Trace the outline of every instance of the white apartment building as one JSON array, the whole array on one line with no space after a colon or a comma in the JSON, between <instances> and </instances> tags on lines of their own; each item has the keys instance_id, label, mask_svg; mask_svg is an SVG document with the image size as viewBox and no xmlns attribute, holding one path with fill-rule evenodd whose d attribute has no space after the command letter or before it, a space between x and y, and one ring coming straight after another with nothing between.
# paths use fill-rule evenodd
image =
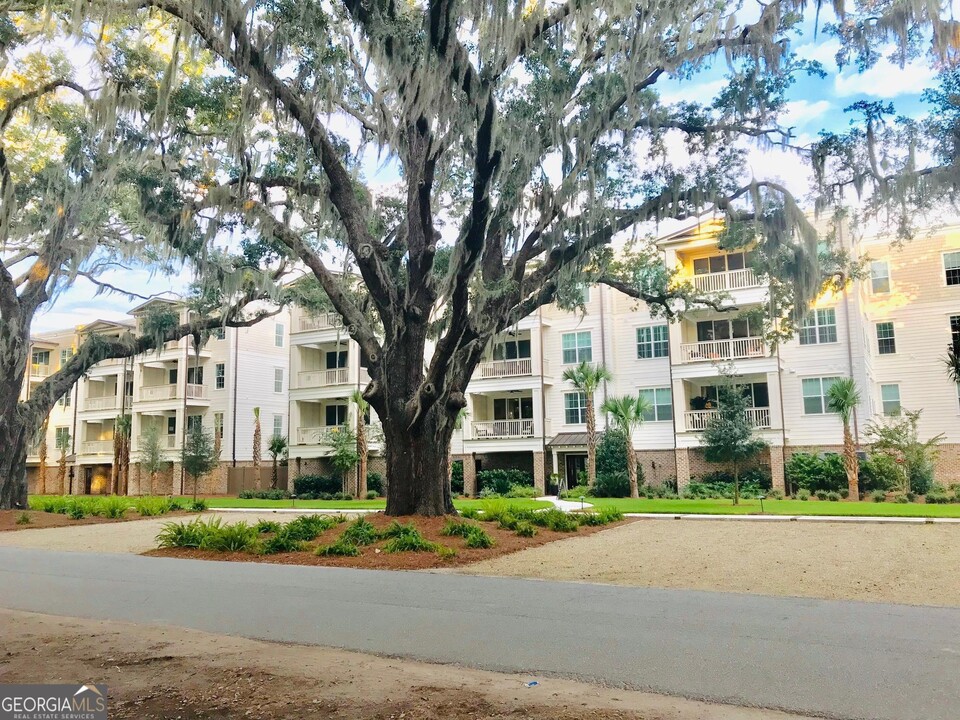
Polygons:
<instances>
[{"instance_id":1,"label":"white apartment building","mask_svg":"<svg viewBox=\"0 0 960 720\"><path fill-rule=\"evenodd\" d=\"M563 370L584 360L608 366L614 378L597 392L596 407L608 396L642 393L654 408L633 438L647 482L658 483L676 476L681 487L694 476L720 468L704 461L700 439L722 378L721 367L729 367L750 389L750 418L770 447L760 458L778 488L784 486L784 462L795 452L839 451L843 444L840 418L829 411L825 396L834 378L855 377L863 396L854 427L861 442L868 420L903 409L923 409L923 437L946 433L937 470L941 481L960 481L960 397L944 371L942 357L949 342L960 343L960 227L948 228L897 249L885 237L872 237L847 246L854 256L874 258L871 279L853 282L846 292L827 294L817 300L796 338L771 348L750 321L736 314L699 309L674 324L651 316L648 307L606 286L590 287L584 313L563 311L552 305L521 321L493 342L467 389L467 417L453 444L453 458L464 463L465 491L473 492L477 470L514 467L531 472L538 488L547 488L558 475L573 486L586 461L586 399L562 379ZM292 344L291 428L297 428L290 457L322 468L329 449L322 438L344 419L353 422L349 393L367 381L354 343L348 339L333 315L314 319L295 310ZM723 252L717 245L718 222L703 222L658 239L666 262L704 291L725 292L741 311L767 303L765 281L754 274L744 252ZM606 427L606 418L597 410L598 429Z\"/></svg>"},{"instance_id":2,"label":"white apartment building","mask_svg":"<svg viewBox=\"0 0 960 720\"><path fill-rule=\"evenodd\" d=\"M193 491L192 480L184 477L179 460L186 433L197 424L210 430L220 442L221 470L208 476L198 490L209 493L226 492L226 468L251 465L255 407L260 407L263 458L272 434L287 435L287 420L289 312L285 311L249 328L224 328L214 332L197 354L189 337L170 342L153 352L126 359L104 361L93 367L55 407L49 418L47 434L47 471L45 481L36 476L40 461L35 444L27 461L31 492L105 493L109 485L115 422L119 415L131 416L131 455L130 492L176 493ZM39 380L60 368L89 333L118 336L135 330L146 314L157 304L167 305L179 313L181 322L186 322L188 309L176 301L156 298L130 310L130 321L98 321L70 330L33 337L33 359L24 393L34 390ZM149 478L138 471L138 454L143 435L149 426L157 427L167 450L168 468L158 479L157 487L149 488ZM58 447L66 441L70 470L66 488L57 486Z\"/></svg>"}]
</instances>

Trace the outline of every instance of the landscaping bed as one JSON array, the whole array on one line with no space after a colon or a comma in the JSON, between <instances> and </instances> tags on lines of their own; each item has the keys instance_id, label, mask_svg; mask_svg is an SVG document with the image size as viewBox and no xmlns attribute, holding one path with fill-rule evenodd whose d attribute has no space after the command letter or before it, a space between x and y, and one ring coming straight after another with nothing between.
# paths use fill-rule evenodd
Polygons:
<instances>
[{"instance_id":1,"label":"landscaping bed","mask_svg":"<svg viewBox=\"0 0 960 720\"><path fill-rule=\"evenodd\" d=\"M253 525L242 521L225 524L214 520L189 523L168 523L158 537L159 547L144 554L155 556L212 560L402 570L415 570L460 566L505 555L558 540L592 533L606 526L624 523L622 515L609 511L570 515L554 510L539 512L526 510L519 505L487 502L486 511L476 519L461 517L389 517L381 513L373 513L351 520L341 516L301 516L287 523L264 521Z\"/></svg>"},{"instance_id":2,"label":"landscaping bed","mask_svg":"<svg viewBox=\"0 0 960 720\"><path fill-rule=\"evenodd\" d=\"M7 531L122 522L166 515L180 517L201 511L207 507L202 501L194 505L192 500L177 500L158 496L138 497L108 496L34 496L29 499L29 510L0 510L0 532Z\"/></svg>"}]
</instances>

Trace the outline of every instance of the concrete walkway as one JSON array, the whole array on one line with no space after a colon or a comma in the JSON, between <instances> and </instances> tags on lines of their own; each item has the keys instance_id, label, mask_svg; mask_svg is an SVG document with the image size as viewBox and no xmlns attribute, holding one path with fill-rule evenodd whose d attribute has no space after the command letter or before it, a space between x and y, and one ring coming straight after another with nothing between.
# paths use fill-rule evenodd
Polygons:
<instances>
[{"instance_id":1,"label":"concrete walkway","mask_svg":"<svg viewBox=\"0 0 960 720\"><path fill-rule=\"evenodd\" d=\"M0 548L0 607L52 614L182 627L275 641L322 645L544 677L555 674L611 685L755 707L774 707L814 715L885 720L956 720L960 715L960 609L763 597L692 591L650 589L483 577L220 562Z\"/></svg>"},{"instance_id":2,"label":"concrete walkway","mask_svg":"<svg viewBox=\"0 0 960 720\"><path fill-rule=\"evenodd\" d=\"M567 512L589 508L593 507L590 503L585 501L581 503L581 501L563 500L556 496L543 496L535 499L537 500L550 502L556 508Z\"/></svg>"}]
</instances>

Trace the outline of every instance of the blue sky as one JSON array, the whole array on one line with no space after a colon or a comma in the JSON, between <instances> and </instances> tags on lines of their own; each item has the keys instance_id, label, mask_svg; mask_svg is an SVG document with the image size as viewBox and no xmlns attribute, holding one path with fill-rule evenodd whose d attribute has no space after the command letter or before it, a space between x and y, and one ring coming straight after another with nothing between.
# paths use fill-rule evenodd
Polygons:
<instances>
[{"instance_id":1,"label":"blue sky","mask_svg":"<svg viewBox=\"0 0 960 720\"><path fill-rule=\"evenodd\" d=\"M932 84L935 74L924 57L902 68L885 60L861 75L853 69L839 71L834 60L838 42L821 32L815 39L812 20L804 25L793 46L798 55L807 59L820 60L828 77L803 77L790 89L785 124L794 127L797 144L806 145L823 129L838 131L847 126L852 117L842 110L858 100L893 101L899 113L915 116L924 111L920 98L921 91ZM69 327L99 319L120 319L140 301L113 294L96 294L95 287L80 278L76 285L61 295L52 306L41 311L34 321L34 333ZM752 171L757 177L778 178L799 196L803 196L809 186L809 172L801 157L777 150L752 150L749 159ZM683 83L666 83L661 92L671 101L685 99L703 102L712 97L722 88L727 68L723 61ZM108 279L145 295L184 288L189 279L160 277L141 270L130 270ZM388 186L399 179L395 166L369 153L364 160L364 175L373 186Z\"/></svg>"}]
</instances>

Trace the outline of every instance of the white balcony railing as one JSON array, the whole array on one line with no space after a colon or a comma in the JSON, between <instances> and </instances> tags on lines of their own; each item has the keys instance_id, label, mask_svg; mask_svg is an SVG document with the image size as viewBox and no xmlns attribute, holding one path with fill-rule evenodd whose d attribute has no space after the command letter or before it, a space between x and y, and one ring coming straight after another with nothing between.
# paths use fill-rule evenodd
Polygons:
<instances>
[{"instance_id":1,"label":"white balcony railing","mask_svg":"<svg viewBox=\"0 0 960 720\"><path fill-rule=\"evenodd\" d=\"M83 408L88 411L111 410L118 407L118 398L114 395L108 395L97 397L88 397L84 402Z\"/></svg>"},{"instance_id":2,"label":"white balcony railing","mask_svg":"<svg viewBox=\"0 0 960 720\"><path fill-rule=\"evenodd\" d=\"M176 449L178 445L178 436L174 434L161 434L159 437L159 443L161 448L168 449ZM138 448L142 450L147 440L146 436L140 435L138 442Z\"/></svg>"},{"instance_id":3,"label":"white balcony railing","mask_svg":"<svg viewBox=\"0 0 960 720\"><path fill-rule=\"evenodd\" d=\"M312 445L327 444L331 433L337 431L337 426L320 426L318 427L302 427L298 428L297 435L298 444L305 445Z\"/></svg>"},{"instance_id":4,"label":"white balcony railing","mask_svg":"<svg viewBox=\"0 0 960 720\"><path fill-rule=\"evenodd\" d=\"M767 351L762 337L749 337L724 340L720 340L692 343L685 343L681 345L681 356L680 361L683 363L765 357Z\"/></svg>"},{"instance_id":5,"label":"white balcony railing","mask_svg":"<svg viewBox=\"0 0 960 720\"><path fill-rule=\"evenodd\" d=\"M477 379L484 379L511 377L532 375L532 358L517 358L519 359L501 360L484 362L479 365L477 372Z\"/></svg>"},{"instance_id":6,"label":"white balcony railing","mask_svg":"<svg viewBox=\"0 0 960 720\"><path fill-rule=\"evenodd\" d=\"M139 401L152 401L174 399L177 397L177 384L144 386L139 389Z\"/></svg>"},{"instance_id":7,"label":"white balcony railing","mask_svg":"<svg viewBox=\"0 0 960 720\"><path fill-rule=\"evenodd\" d=\"M188 383L186 386L186 397L192 399L206 399L206 390L205 385Z\"/></svg>"},{"instance_id":8,"label":"white balcony railing","mask_svg":"<svg viewBox=\"0 0 960 720\"><path fill-rule=\"evenodd\" d=\"M694 276L694 284L697 289L704 292L719 292L749 288L760 287L764 284L752 269L746 268L724 272L700 274Z\"/></svg>"},{"instance_id":9,"label":"white balcony railing","mask_svg":"<svg viewBox=\"0 0 960 720\"><path fill-rule=\"evenodd\" d=\"M30 369L30 376L33 378L45 378L51 373L51 366L47 363L32 363Z\"/></svg>"},{"instance_id":10,"label":"white balcony railing","mask_svg":"<svg viewBox=\"0 0 960 720\"><path fill-rule=\"evenodd\" d=\"M716 410L685 411L685 426L688 431L704 431L711 418L715 417L719 411ZM745 412L749 421L754 428L767 428L771 427L770 407L758 407L756 408L748 408Z\"/></svg>"},{"instance_id":11,"label":"white balcony railing","mask_svg":"<svg viewBox=\"0 0 960 720\"><path fill-rule=\"evenodd\" d=\"M301 371L298 376L299 380L299 387L304 388L322 387L347 384L349 383L349 368L335 368L337 369L306 371Z\"/></svg>"},{"instance_id":12,"label":"white balcony railing","mask_svg":"<svg viewBox=\"0 0 960 720\"><path fill-rule=\"evenodd\" d=\"M534 419L521 419L517 420L476 421L472 423L472 439L522 438L534 436Z\"/></svg>"},{"instance_id":13,"label":"white balcony railing","mask_svg":"<svg viewBox=\"0 0 960 720\"><path fill-rule=\"evenodd\" d=\"M112 439L106 440L85 441L80 444L81 453L87 455L105 455L112 454L114 445Z\"/></svg>"},{"instance_id":14,"label":"white balcony railing","mask_svg":"<svg viewBox=\"0 0 960 720\"><path fill-rule=\"evenodd\" d=\"M299 320L299 331L303 332L327 329L341 328L343 324L340 316L335 313L323 313L317 316L302 316Z\"/></svg>"}]
</instances>

